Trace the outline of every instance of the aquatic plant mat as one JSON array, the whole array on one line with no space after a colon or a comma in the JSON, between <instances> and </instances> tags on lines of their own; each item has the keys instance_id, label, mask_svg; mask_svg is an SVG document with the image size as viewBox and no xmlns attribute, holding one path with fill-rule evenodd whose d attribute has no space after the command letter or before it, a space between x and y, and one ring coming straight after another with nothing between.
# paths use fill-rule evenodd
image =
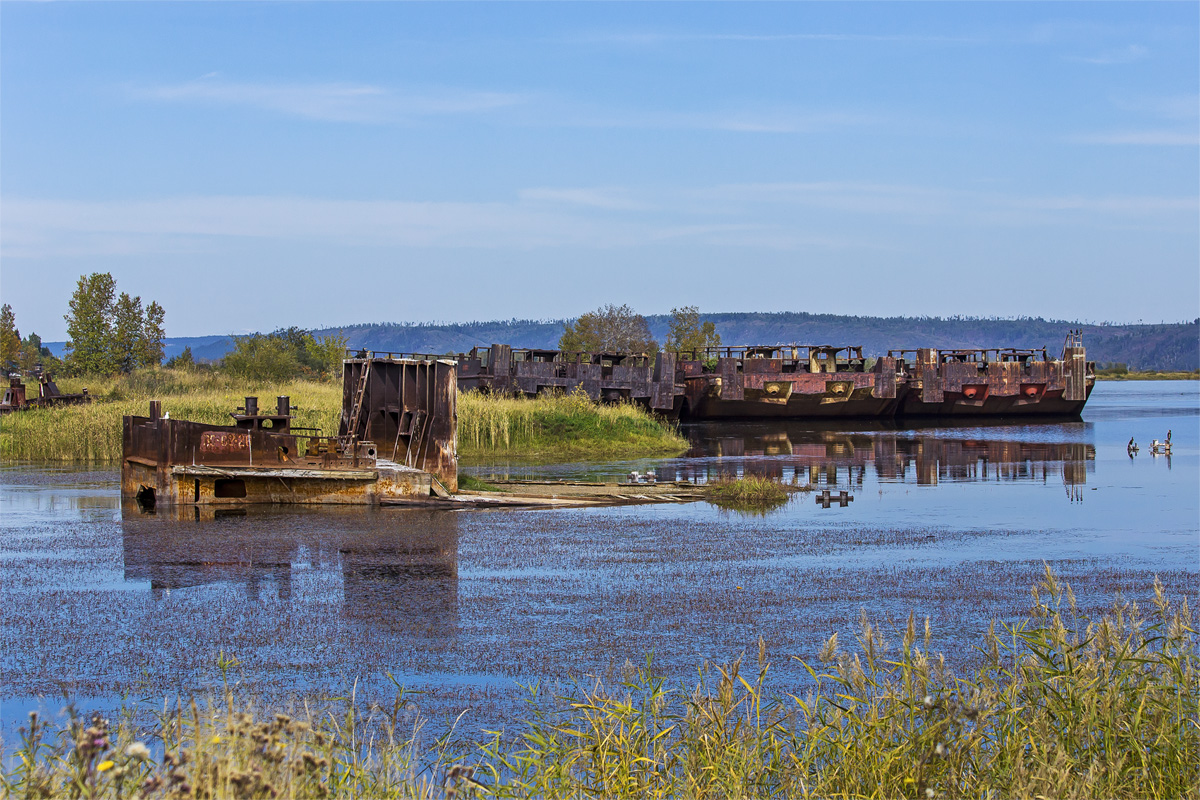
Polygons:
<instances>
[{"instance_id":1,"label":"aquatic plant mat","mask_svg":"<svg viewBox=\"0 0 1200 800\"><path fill-rule=\"evenodd\" d=\"M753 513L770 511L786 504L794 492L811 491L813 486L789 484L766 477L748 475L741 478L732 478L714 481L707 484L704 490L705 498L715 505L728 509Z\"/></svg>"},{"instance_id":2,"label":"aquatic plant mat","mask_svg":"<svg viewBox=\"0 0 1200 800\"><path fill-rule=\"evenodd\" d=\"M112 720L75 716L56 729L32 717L3 768L5 792L18 797L407 797L444 796L545 797L985 797L1195 797L1200 774L1198 640L1187 602L1172 604L1157 581L1146 609L1117 598L1108 613L1091 620L1077 612L1073 591L1047 568L1025 621L992 630L977 644L981 665L972 677L957 678L933 649L929 623L910 619L902 629L886 632L863 618L853 652L832 636L805 670L810 679L804 687L773 686L767 645L736 664L702 666L695 684L674 687L656 673L652 659L608 683L581 677L553 697L531 686L530 716L515 728L474 740L451 731L428 738L401 688L391 704L363 706L354 697L298 700L283 714L228 687L219 699L170 703L144 724L131 712Z\"/></svg>"},{"instance_id":3,"label":"aquatic plant mat","mask_svg":"<svg viewBox=\"0 0 1200 800\"><path fill-rule=\"evenodd\" d=\"M297 380L281 384L250 383L228 375L155 368L120 377L64 379L58 383L64 392L79 392L85 387L95 399L91 404L24 411L0 417L0 456L10 460L48 462L117 463L121 458L122 416L147 415L149 400L162 400L162 410L174 418L221 425L232 424L231 413L251 394L269 408L277 395L288 395L296 408L295 426L319 427L328 435L336 435L341 412L342 384ZM513 398L471 392L458 395L459 454L466 460L516 456L548 459L676 454L687 450L687 443L674 428L634 404L598 405L582 394Z\"/></svg>"}]
</instances>

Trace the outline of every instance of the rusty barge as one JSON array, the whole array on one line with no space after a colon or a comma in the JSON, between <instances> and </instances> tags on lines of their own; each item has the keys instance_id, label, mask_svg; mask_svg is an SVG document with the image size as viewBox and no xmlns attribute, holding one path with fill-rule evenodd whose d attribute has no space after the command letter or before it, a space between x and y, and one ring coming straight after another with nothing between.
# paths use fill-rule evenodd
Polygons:
<instances>
[{"instance_id":1,"label":"rusty barge","mask_svg":"<svg viewBox=\"0 0 1200 800\"><path fill-rule=\"evenodd\" d=\"M274 409L264 410L252 396L232 414L232 425L218 425L168 418L157 401L151 401L148 416L125 416L123 425L122 495L148 504L279 503L368 504L424 500L433 495L447 496L457 490L457 452L456 377L454 361L401 359L365 355L345 360L343 367L343 406L337 435L324 435L320 429L296 427L290 397L279 396Z\"/></svg>"},{"instance_id":2,"label":"rusty barge","mask_svg":"<svg viewBox=\"0 0 1200 800\"><path fill-rule=\"evenodd\" d=\"M1095 384L1095 368L1077 336L1071 336L1058 359L1043 349L1000 348L939 350L935 349L893 350L869 364L861 347L778 345L716 348L697 352L644 354L590 353L515 348L496 344L457 356L460 388L530 396L549 391L583 391L595 401L632 401L671 419L696 420L771 418L808 419L932 417L1079 417Z\"/></svg>"},{"instance_id":3,"label":"rusty barge","mask_svg":"<svg viewBox=\"0 0 1200 800\"><path fill-rule=\"evenodd\" d=\"M9 374L9 382L0 401L0 414L42 408L90 403L93 399L85 387L81 393L73 394L64 394L57 385L52 376L39 368L29 373L38 383L38 397L31 397L20 373Z\"/></svg>"}]
</instances>

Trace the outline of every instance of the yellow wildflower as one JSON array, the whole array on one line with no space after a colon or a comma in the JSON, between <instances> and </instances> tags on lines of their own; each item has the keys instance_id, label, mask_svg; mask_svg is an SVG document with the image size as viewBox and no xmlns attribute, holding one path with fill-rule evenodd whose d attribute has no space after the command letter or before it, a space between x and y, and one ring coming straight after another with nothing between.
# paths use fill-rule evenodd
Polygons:
<instances>
[{"instance_id":1,"label":"yellow wildflower","mask_svg":"<svg viewBox=\"0 0 1200 800\"><path fill-rule=\"evenodd\" d=\"M107 760L100 762L97 766L97 770L100 772L104 772L114 767L115 763L111 760Z\"/></svg>"}]
</instances>

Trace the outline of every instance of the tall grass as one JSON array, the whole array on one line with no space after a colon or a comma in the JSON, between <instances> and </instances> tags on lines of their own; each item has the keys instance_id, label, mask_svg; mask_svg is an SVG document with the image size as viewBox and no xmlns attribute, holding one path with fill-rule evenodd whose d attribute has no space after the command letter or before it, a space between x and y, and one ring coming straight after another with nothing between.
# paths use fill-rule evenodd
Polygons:
<instances>
[{"instance_id":1,"label":"tall grass","mask_svg":"<svg viewBox=\"0 0 1200 800\"><path fill-rule=\"evenodd\" d=\"M65 380L59 383L64 392L79 392L86 386L95 400L92 404L26 411L0 416L0 455L6 459L45 462L115 463L120 461L122 417L129 414L146 416L150 399L162 400L164 412L175 418L215 424L231 424L230 413L249 395L260 396L260 407L273 407L275 395L287 394L298 408L296 426L323 428L327 436L336 433L342 402L341 385L309 381L294 381L277 385L247 384L244 380L221 374L158 369L113 378ZM673 429L633 404L597 405L581 394L523 399L465 393L458 397L459 452L466 456L604 456L681 452L688 444Z\"/></svg>"},{"instance_id":2,"label":"tall grass","mask_svg":"<svg viewBox=\"0 0 1200 800\"><path fill-rule=\"evenodd\" d=\"M149 370L118 378L60 380L60 388L67 393L77 392L86 386L95 400L90 404L41 409L13 413L0 417L0 453L5 459L45 462L115 463L121 460L123 415L147 416L149 400L162 400L162 410L174 418L214 424L233 424L230 415L248 394L260 396L260 407L273 408L276 395L289 395L297 407L295 426L320 427L329 435L335 433L341 405L341 386L304 380L275 385L249 385L220 375L171 370Z\"/></svg>"},{"instance_id":3,"label":"tall grass","mask_svg":"<svg viewBox=\"0 0 1200 800\"><path fill-rule=\"evenodd\" d=\"M1200 776L1198 641L1186 601L1174 608L1156 580L1147 612L1121 599L1098 621L1078 615L1072 592L1049 571L1034 590L1032 614L1019 625L989 630L978 646L984 665L969 679L956 678L933 648L931 628L912 619L891 637L864 618L853 655L833 635L807 667L809 686L771 689L769 651L760 639L756 665L703 666L696 683L674 688L647 663L611 685L582 679L556 699L539 698L533 716L508 735L495 733L480 741L450 733L425 743L419 723L403 722L404 692L388 707L361 707L348 698L332 703L302 702L297 713L281 716L236 699L228 688L220 702L169 707L141 734L128 719L111 728L105 721L74 719L56 733L37 721L27 727L3 774L3 787L14 796L167 797L403 797L481 795L497 797L873 797L886 798L983 797L1164 798L1195 797Z\"/></svg>"},{"instance_id":4,"label":"tall grass","mask_svg":"<svg viewBox=\"0 0 1200 800\"><path fill-rule=\"evenodd\" d=\"M572 456L677 453L686 449L688 443L672 427L658 420L640 407L630 403L610 405L596 404L583 393L541 395L535 398L518 398L469 392L458 396L459 453L467 456L512 455Z\"/></svg>"}]
</instances>

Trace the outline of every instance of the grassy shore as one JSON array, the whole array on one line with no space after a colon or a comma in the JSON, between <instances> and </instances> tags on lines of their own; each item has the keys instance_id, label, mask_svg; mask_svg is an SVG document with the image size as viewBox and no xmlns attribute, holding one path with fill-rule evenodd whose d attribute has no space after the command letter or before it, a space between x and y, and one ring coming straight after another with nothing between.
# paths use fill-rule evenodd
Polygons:
<instances>
[{"instance_id":1,"label":"grassy shore","mask_svg":"<svg viewBox=\"0 0 1200 800\"><path fill-rule=\"evenodd\" d=\"M531 399L494 396L472 392L460 394L458 400L459 454L469 459L484 460L498 456L533 456L550 459L676 454L687 449L687 442L673 429L634 404L597 405L580 392L568 395L546 395Z\"/></svg>"},{"instance_id":2,"label":"grassy shore","mask_svg":"<svg viewBox=\"0 0 1200 800\"><path fill-rule=\"evenodd\" d=\"M508 732L475 739L450 733L426 742L419 724L405 723L403 692L388 706L363 707L350 698L333 701L300 700L284 714L227 691L218 700L167 705L142 729L129 715L112 724L98 716L53 728L33 718L3 768L3 788L14 797L490 797L723 798L727 797L902 798L975 797L1194 798L1200 778L1198 640L1186 602L1173 607L1157 583L1144 609L1119 599L1104 618L1089 621L1076 613L1072 591L1048 570L1042 583L1033 589L1033 613L1017 626L988 632L977 644L984 665L969 679L956 678L935 651L929 624L913 621L889 634L863 619L854 653L844 652L835 635L804 665L812 679L807 686L772 687L767 646L760 641L757 658L720 667L703 665L696 683L673 687L651 667L630 668L615 686L581 678L557 698L536 697L530 719Z\"/></svg>"},{"instance_id":3,"label":"grassy shore","mask_svg":"<svg viewBox=\"0 0 1200 800\"><path fill-rule=\"evenodd\" d=\"M270 386L251 386L226 376L170 370L150 370L116 378L63 379L57 382L64 393L77 393L85 387L96 400L90 404L16 412L0 418L0 455L6 459L43 462L118 463L122 454L122 416L131 415L147 416L149 400L162 400L164 412L175 418L222 425L232 424L230 413L249 395L258 395L266 408L273 407L276 395L289 395L298 408L296 426L319 427L335 434L341 406L341 386L305 380Z\"/></svg>"},{"instance_id":4,"label":"grassy shore","mask_svg":"<svg viewBox=\"0 0 1200 800\"><path fill-rule=\"evenodd\" d=\"M146 416L150 399L159 399L172 418L219 424L231 424L230 413L249 395L256 395L269 408L277 395L287 394L298 408L296 425L322 428L328 436L336 432L343 395L339 384L299 381L278 385L252 385L223 375L159 369L116 378L59 380L62 391L73 394L86 387L96 399L92 404L13 413L0 418L0 458L44 462L117 463L121 457L121 419L130 414ZM567 396L514 399L468 393L459 395L459 453L465 460L501 457L561 457L648 455L681 452L688 444L669 426L631 404L599 406L580 396Z\"/></svg>"},{"instance_id":5,"label":"grassy shore","mask_svg":"<svg viewBox=\"0 0 1200 800\"><path fill-rule=\"evenodd\" d=\"M1148 380L1200 380L1200 370L1177 372L1159 372L1155 371L1139 372L1118 372L1102 370L1096 373L1097 380L1105 381Z\"/></svg>"}]
</instances>

